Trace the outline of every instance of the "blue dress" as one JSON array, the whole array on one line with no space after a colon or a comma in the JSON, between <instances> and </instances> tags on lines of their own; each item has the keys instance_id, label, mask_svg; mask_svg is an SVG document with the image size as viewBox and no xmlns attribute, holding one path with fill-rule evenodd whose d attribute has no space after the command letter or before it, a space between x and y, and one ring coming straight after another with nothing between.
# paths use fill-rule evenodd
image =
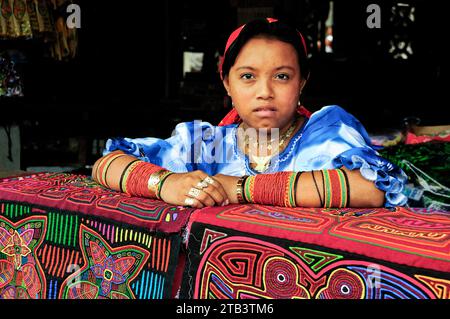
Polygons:
<instances>
[{"instance_id":1,"label":"blue dress","mask_svg":"<svg viewBox=\"0 0 450 319\"><path fill-rule=\"evenodd\" d=\"M402 192L407 176L401 169L380 156L372 145L367 132L360 122L353 116L337 105L329 105L315 112L309 118L291 139L283 151L272 158L269 166L264 173L271 173L279 171L306 171L339 168L343 166L351 170L358 169L363 177L374 182L377 188L385 192L385 203L387 207L400 206L406 204L407 198ZM210 175L221 174L234 176L253 175L260 173L251 168L248 157L244 154L238 146L236 134L238 123L225 126L214 126L209 123L201 121L179 123L170 138L165 139L151 138L118 138L108 139L103 155L118 149L143 160L165 168L177 173L201 170Z\"/></svg>"}]
</instances>

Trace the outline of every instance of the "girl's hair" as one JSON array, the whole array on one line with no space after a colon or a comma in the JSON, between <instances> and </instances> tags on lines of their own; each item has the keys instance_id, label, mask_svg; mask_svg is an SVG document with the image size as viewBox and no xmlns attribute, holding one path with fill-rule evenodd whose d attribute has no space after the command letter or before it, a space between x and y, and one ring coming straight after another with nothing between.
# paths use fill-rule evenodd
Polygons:
<instances>
[{"instance_id":1,"label":"girl's hair","mask_svg":"<svg viewBox=\"0 0 450 319\"><path fill-rule=\"evenodd\" d=\"M301 76L303 79L307 79L309 75L309 68L306 48L303 36L296 29L281 21L272 19L258 19L250 22L243 26L237 37L226 50L224 54L221 70L221 75L224 79L228 74L232 66L233 66L238 55L243 46L251 39L259 36L263 37L276 39L292 45L297 53Z\"/></svg>"}]
</instances>

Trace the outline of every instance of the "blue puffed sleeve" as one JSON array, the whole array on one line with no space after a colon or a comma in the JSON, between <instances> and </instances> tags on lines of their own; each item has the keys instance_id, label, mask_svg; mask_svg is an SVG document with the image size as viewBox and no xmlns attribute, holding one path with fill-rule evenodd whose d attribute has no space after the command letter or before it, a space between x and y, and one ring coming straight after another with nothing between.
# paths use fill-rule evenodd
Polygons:
<instances>
[{"instance_id":1,"label":"blue puffed sleeve","mask_svg":"<svg viewBox=\"0 0 450 319\"><path fill-rule=\"evenodd\" d=\"M348 149L336 156L332 161L333 167L338 168L343 166L350 170L359 169L362 176L368 180L373 181L376 187L385 193L385 206L389 207L406 205L407 197L402 193L407 176L399 167L382 158L372 145L368 133L359 121L353 116L338 106L334 106L330 113L326 122L330 123L336 128L337 132L336 138L348 146Z\"/></svg>"},{"instance_id":2,"label":"blue puffed sleeve","mask_svg":"<svg viewBox=\"0 0 450 319\"><path fill-rule=\"evenodd\" d=\"M377 188L385 192L385 206L389 207L406 205L407 197L402 193L407 177L405 173L397 166L393 164L381 157L374 151L367 148L362 147L360 148L353 148L341 154L332 161L336 167L341 167L343 166L351 170L355 169L359 169L362 176L367 179L374 182Z\"/></svg>"},{"instance_id":3,"label":"blue puffed sleeve","mask_svg":"<svg viewBox=\"0 0 450 319\"><path fill-rule=\"evenodd\" d=\"M145 138L123 138L121 137L108 139L105 146L104 155L116 150L121 150L127 154L134 156L144 161L160 166L177 173L181 173L201 169L210 174L214 169L214 164L205 165L211 161L203 157L208 156L208 152L201 151L208 147L207 143L212 143L212 137L208 139L207 136L215 136L209 131L214 131L214 127L210 123L199 121L185 122L178 124L170 137L166 139L162 139L149 137Z\"/></svg>"}]
</instances>

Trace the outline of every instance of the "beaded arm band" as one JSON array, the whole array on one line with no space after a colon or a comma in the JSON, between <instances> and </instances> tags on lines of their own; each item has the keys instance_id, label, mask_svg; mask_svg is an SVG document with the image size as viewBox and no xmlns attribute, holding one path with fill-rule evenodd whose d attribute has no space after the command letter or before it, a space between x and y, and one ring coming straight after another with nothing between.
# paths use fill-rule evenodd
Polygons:
<instances>
[{"instance_id":1,"label":"beaded arm band","mask_svg":"<svg viewBox=\"0 0 450 319\"><path fill-rule=\"evenodd\" d=\"M245 179L243 183L243 188L244 200L250 203L255 203L269 205L289 207L296 207L296 185L300 173L294 172L280 172L272 174L261 174L254 176L250 176Z\"/></svg>"},{"instance_id":2,"label":"beaded arm band","mask_svg":"<svg viewBox=\"0 0 450 319\"><path fill-rule=\"evenodd\" d=\"M323 178L324 192L324 202L323 207L328 208L334 207L338 208L347 207L349 204L349 200L350 196L348 180L346 173L340 169L333 169L329 170L321 170Z\"/></svg>"},{"instance_id":3,"label":"beaded arm band","mask_svg":"<svg viewBox=\"0 0 450 319\"><path fill-rule=\"evenodd\" d=\"M125 181L125 191L129 194L134 196L147 197L161 199L160 194L162 186L165 181L167 177L173 173L163 168L153 164L146 162L141 161L134 167L130 167L129 170L131 170L128 176Z\"/></svg>"},{"instance_id":4,"label":"beaded arm band","mask_svg":"<svg viewBox=\"0 0 450 319\"><path fill-rule=\"evenodd\" d=\"M254 176L244 176L239 179L237 185L237 195L239 203L256 203L265 205L269 205L289 207L297 207L296 196L299 177L304 172L280 172L272 174L261 174ZM318 194L320 202L320 206L327 208L335 207L340 208L349 206L350 193L348 179L345 171L338 169L332 169L330 170L321 170L323 186L323 194L321 195L313 172L311 172L316 190Z\"/></svg>"},{"instance_id":5,"label":"beaded arm band","mask_svg":"<svg viewBox=\"0 0 450 319\"><path fill-rule=\"evenodd\" d=\"M156 198L161 199L160 195L163 184L168 176L174 173L159 166L136 159L127 164L120 177L119 184L119 190L130 195L143 197ZM104 186L109 187L106 176L109 168L113 162L120 157L127 155L123 153L111 153L102 158L93 174L93 176L97 182Z\"/></svg>"},{"instance_id":6,"label":"beaded arm band","mask_svg":"<svg viewBox=\"0 0 450 319\"><path fill-rule=\"evenodd\" d=\"M99 183L107 187L109 187L107 182L106 179L107 172L111 164L117 159L121 157L127 155L123 153L116 153L114 152L107 155L101 159L101 160L98 164L95 170L92 177Z\"/></svg>"}]
</instances>

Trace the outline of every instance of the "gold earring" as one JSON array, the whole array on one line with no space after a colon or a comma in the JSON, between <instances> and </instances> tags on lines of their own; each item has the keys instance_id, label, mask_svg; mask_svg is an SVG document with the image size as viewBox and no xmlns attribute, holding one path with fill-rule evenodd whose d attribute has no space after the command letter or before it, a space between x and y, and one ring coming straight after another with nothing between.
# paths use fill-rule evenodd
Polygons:
<instances>
[{"instance_id":1,"label":"gold earring","mask_svg":"<svg viewBox=\"0 0 450 319\"><path fill-rule=\"evenodd\" d=\"M301 97L302 91L300 91L299 94L299 99L297 104L299 105L297 106L301 106L300 95Z\"/></svg>"}]
</instances>

